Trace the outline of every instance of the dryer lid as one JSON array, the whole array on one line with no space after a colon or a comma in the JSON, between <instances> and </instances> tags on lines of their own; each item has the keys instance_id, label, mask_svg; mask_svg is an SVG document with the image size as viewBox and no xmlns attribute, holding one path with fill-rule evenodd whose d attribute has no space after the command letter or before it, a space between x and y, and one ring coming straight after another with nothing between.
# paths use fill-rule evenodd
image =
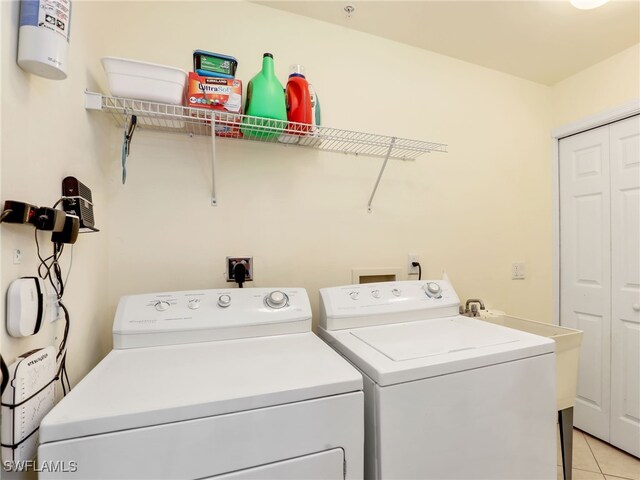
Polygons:
<instances>
[{"instance_id":1,"label":"dryer lid","mask_svg":"<svg viewBox=\"0 0 640 480\"><path fill-rule=\"evenodd\" d=\"M42 420L40 430L40 442L43 443L169 423L285 404L362 390L362 377L352 366L311 332L268 337L121 350L113 350Z\"/></svg>"},{"instance_id":2,"label":"dryer lid","mask_svg":"<svg viewBox=\"0 0 640 480\"><path fill-rule=\"evenodd\" d=\"M551 339L461 316L443 318L333 331L321 330L322 335L342 354L379 385L384 386L424 379L555 352L555 342Z\"/></svg>"},{"instance_id":3,"label":"dryer lid","mask_svg":"<svg viewBox=\"0 0 640 480\"><path fill-rule=\"evenodd\" d=\"M479 354L485 348L517 342L517 338L507 329L496 331L484 328L480 322L461 322L459 317L450 317L445 319L437 320L437 329L433 322L411 322L386 328L384 326L355 330L352 334L393 361L402 361L434 356L441 356L464 351L474 351Z\"/></svg>"}]
</instances>

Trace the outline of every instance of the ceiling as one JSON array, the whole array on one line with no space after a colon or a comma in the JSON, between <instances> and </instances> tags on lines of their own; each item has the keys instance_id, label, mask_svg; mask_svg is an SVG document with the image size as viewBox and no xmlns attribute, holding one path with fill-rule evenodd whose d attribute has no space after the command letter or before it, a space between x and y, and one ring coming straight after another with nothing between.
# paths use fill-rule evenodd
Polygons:
<instances>
[{"instance_id":1,"label":"ceiling","mask_svg":"<svg viewBox=\"0 0 640 480\"><path fill-rule=\"evenodd\" d=\"M640 42L640 0L616 0L592 10L577 10L566 0L514 1L379 1L347 0L339 1L265 1L255 2L274 8L302 15L400 42L511 74L543 84L552 85L631 46ZM345 5L355 5L355 10L349 19L344 10Z\"/></svg>"}]
</instances>

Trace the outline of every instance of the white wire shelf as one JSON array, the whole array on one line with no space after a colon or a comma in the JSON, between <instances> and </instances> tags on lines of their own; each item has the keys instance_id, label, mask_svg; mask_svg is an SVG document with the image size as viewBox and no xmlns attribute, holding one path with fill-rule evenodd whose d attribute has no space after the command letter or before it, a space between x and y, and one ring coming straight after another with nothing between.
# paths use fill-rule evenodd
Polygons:
<instances>
[{"instance_id":1,"label":"white wire shelf","mask_svg":"<svg viewBox=\"0 0 640 480\"><path fill-rule=\"evenodd\" d=\"M228 132L221 135L248 140L273 143L289 144L328 151L367 156L386 157L394 137L320 126L254 117L204 109L157 103L132 99L107 96L96 93L87 92L87 108L100 110L110 113L119 127L124 127L129 115L137 115L138 128L196 135L210 135L211 129L210 124L212 112L215 114L216 129L217 133ZM406 160L415 159L421 155L432 151L447 152L447 145L431 142L396 137L389 157Z\"/></svg>"},{"instance_id":2,"label":"white wire shelf","mask_svg":"<svg viewBox=\"0 0 640 480\"><path fill-rule=\"evenodd\" d=\"M371 204L381 178L389 158L405 160L413 160L426 153L435 152L448 152L446 144L367 133L321 126L255 117L207 109L165 104L133 99L109 96L87 91L85 95L85 108L91 110L99 110L110 114L120 128L125 128L133 114L137 119L137 128L150 130L193 135L211 135L212 129L211 121L213 117L216 134L212 141L212 204L216 206L215 189L215 140L224 137L253 141L312 148L318 150L373 157L380 157L385 159L368 204L368 210L371 211Z\"/></svg>"}]
</instances>

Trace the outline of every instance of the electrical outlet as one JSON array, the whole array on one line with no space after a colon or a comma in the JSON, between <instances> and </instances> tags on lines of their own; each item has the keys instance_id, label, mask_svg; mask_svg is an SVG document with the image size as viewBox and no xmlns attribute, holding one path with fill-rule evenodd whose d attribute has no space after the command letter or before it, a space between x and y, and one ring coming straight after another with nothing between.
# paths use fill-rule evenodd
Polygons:
<instances>
[{"instance_id":1,"label":"electrical outlet","mask_svg":"<svg viewBox=\"0 0 640 480\"><path fill-rule=\"evenodd\" d=\"M414 262L419 262L419 255L415 254L408 254L408 264L407 271L409 275L413 274L417 274L419 273L419 269L416 265L415 267L411 264Z\"/></svg>"},{"instance_id":2,"label":"electrical outlet","mask_svg":"<svg viewBox=\"0 0 640 480\"><path fill-rule=\"evenodd\" d=\"M516 280L517 279L525 279L526 272L525 271L525 262L512 262L512 279Z\"/></svg>"},{"instance_id":3,"label":"electrical outlet","mask_svg":"<svg viewBox=\"0 0 640 480\"><path fill-rule=\"evenodd\" d=\"M236 264L240 263L244 263L246 270L245 277L245 281L252 281L254 273L253 268L253 256L238 256L234 257L226 257L226 282L234 282L233 274L233 270Z\"/></svg>"},{"instance_id":4,"label":"electrical outlet","mask_svg":"<svg viewBox=\"0 0 640 480\"><path fill-rule=\"evenodd\" d=\"M13 264L21 264L22 262L22 253L20 249L14 249L13 252Z\"/></svg>"}]
</instances>

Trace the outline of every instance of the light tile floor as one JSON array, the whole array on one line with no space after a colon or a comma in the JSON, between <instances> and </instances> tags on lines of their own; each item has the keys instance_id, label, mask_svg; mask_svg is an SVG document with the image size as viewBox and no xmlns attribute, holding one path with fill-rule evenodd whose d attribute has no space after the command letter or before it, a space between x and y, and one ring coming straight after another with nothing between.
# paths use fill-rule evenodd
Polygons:
<instances>
[{"instance_id":1,"label":"light tile floor","mask_svg":"<svg viewBox=\"0 0 640 480\"><path fill-rule=\"evenodd\" d=\"M573 459L572 472L573 480L617 480L621 479L640 480L640 463L639 459L577 429L573 430ZM563 480L561 451L558 446L558 467L557 480Z\"/></svg>"}]
</instances>

